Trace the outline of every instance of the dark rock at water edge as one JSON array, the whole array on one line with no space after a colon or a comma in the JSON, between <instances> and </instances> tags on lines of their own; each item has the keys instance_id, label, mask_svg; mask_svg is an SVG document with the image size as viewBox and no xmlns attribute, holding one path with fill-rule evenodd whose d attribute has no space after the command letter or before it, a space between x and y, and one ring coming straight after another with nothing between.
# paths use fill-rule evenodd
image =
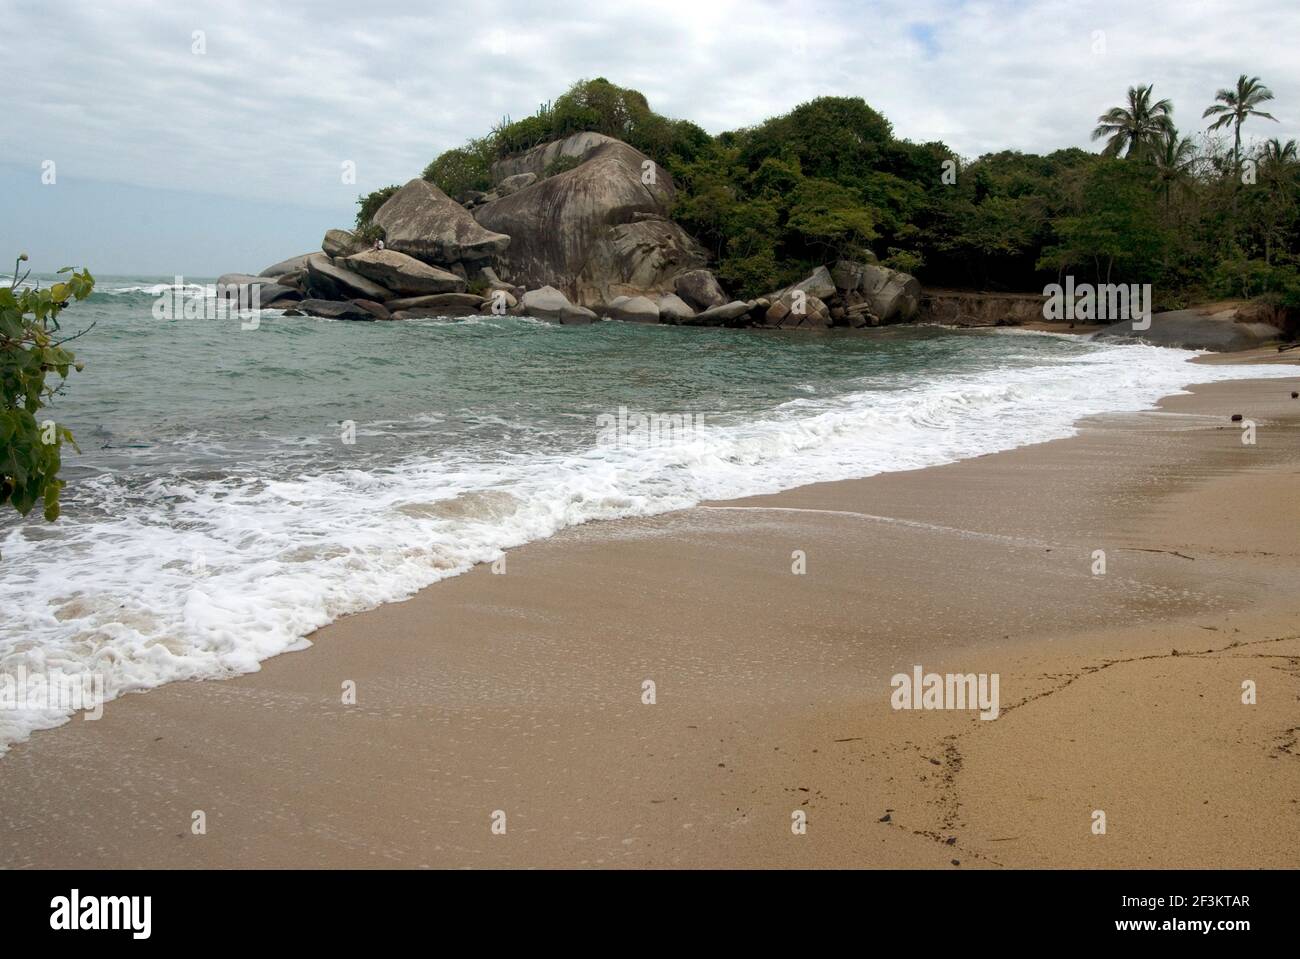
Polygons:
<instances>
[{"instance_id":1,"label":"dark rock at water edge","mask_svg":"<svg viewBox=\"0 0 1300 959\"><path fill-rule=\"evenodd\" d=\"M295 305L295 310L305 315L340 320L373 322L377 319L376 314L353 302L317 299L305 299Z\"/></svg>"},{"instance_id":2,"label":"dark rock at water edge","mask_svg":"<svg viewBox=\"0 0 1300 959\"><path fill-rule=\"evenodd\" d=\"M1159 346L1227 352L1235 352L1277 342L1283 334L1277 327L1261 322L1239 322L1235 310L1228 310L1211 315L1193 308L1156 314L1151 317L1150 328L1145 330L1134 330L1134 321L1128 320L1107 326L1095 335L1102 340L1132 340Z\"/></svg>"},{"instance_id":3,"label":"dark rock at water edge","mask_svg":"<svg viewBox=\"0 0 1300 959\"><path fill-rule=\"evenodd\" d=\"M353 271L334 263L326 254L313 254L308 260L307 290L314 298L343 300L354 298L362 298L383 302L393 298L393 293L377 283Z\"/></svg>"}]
</instances>

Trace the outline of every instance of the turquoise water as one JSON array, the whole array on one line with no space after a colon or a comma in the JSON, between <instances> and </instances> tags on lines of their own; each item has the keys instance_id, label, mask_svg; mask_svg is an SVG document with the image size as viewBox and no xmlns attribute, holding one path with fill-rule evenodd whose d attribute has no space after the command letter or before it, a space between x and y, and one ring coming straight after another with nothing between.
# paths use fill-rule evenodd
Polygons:
<instances>
[{"instance_id":1,"label":"turquoise water","mask_svg":"<svg viewBox=\"0 0 1300 959\"><path fill-rule=\"evenodd\" d=\"M155 319L153 307L166 279L99 278L98 292L63 315L69 331L95 325L73 345L86 366L51 407L50 415L72 428L83 451L65 456L64 516L54 525L6 514L0 525L0 668L101 674L110 695L186 677L215 677L248 671L338 616L386 602L572 524L684 507L702 501L941 463L1062 436L1085 414L1140 409L1194 381L1296 372L1294 368L1188 367L1189 353L1134 345L1105 345L1070 336L898 328L861 335L733 331L607 323L569 328L513 317L350 324L263 311L254 330L247 319ZM0 746L65 718L58 709L0 715Z\"/></svg>"}]
</instances>

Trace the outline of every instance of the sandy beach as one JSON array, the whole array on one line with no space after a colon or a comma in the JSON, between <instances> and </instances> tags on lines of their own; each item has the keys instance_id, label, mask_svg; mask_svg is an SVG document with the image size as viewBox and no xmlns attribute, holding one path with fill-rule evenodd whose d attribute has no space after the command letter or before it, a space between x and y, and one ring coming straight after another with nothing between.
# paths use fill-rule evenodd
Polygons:
<instances>
[{"instance_id":1,"label":"sandy beach","mask_svg":"<svg viewBox=\"0 0 1300 959\"><path fill-rule=\"evenodd\" d=\"M1224 382L1165 399L1158 410L1086 420L1075 437L924 470L814 486L641 519L591 524L510 552L502 575L485 566L315 633L310 649L266 661L259 673L219 682L179 683L109 703L103 718L38 734L0 760L0 862L9 867L905 867L1300 867L1300 403L1296 378ZM972 710L893 710L890 677L919 665L927 671L999 675L999 717L984 721ZM1255 423L1256 443L1244 445L1236 412ZM1242 704L1244 681L1254 681L1257 703ZM196 810L205 816L206 834L191 831Z\"/></svg>"}]
</instances>

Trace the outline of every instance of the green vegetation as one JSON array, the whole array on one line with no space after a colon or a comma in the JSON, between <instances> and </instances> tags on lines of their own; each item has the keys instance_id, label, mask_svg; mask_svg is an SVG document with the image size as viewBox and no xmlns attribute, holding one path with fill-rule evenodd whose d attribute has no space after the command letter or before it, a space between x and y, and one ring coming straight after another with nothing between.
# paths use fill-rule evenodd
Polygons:
<instances>
[{"instance_id":1,"label":"green vegetation","mask_svg":"<svg viewBox=\"0 0 1300 959\"><path fill-rule=\"evenodd\" d=\"M535 115L514 122L505 117L486 137L470 140L465 146L444 152L426 167L422 176L454 198L470 190L487 191L492 187L490 168L494 161L585 130L620 138L662 164L671 155L690 157L711 142L708 134L691 122L667 119L653 112L641 92L616 86L603 78L578 82L555 101L542 104Z\"/></svg>"},{"instance_id":2,"label":"green vegetation","mask_svg":"<svg viewBox=\"0 0 1300 959\"><path fill-rule=\"evenodd\" d=\"M375 190L369 194L358 197L359 208L356 217L356 230L365 236L377 230L372 223L373 216L386 201L399 189L399 185L394 184Z\"/></svg>"},{"instance_id":3,"label":"green vegetation","mask_svg":"<svg viewBox=\"0 0 1300 959\"><path fill-rule=\"evenodd\" d=\"M587 129L626 140L671 172L678 190L673 217L707 247L720 280L739 296L769 293L835 257L872 257L916 275L927 285L1036 292L1068 270L1082 280L1152 284L1158 307L1174 307L1198 300L1267 294L1292 307L1300 306L1300 169L1294 140L1244 148L1240 128L1251 119L1276 119L1259 107L1274 96L1258 79L1242 76L1204 112L1211 127L1194 140L1176 130L1172 102L1155 98L1152 84L1131 87L1124 103L1098 116L1092 138L1105 141L1101 154L1070 148L1043 155L1004 151L965 161L942 143L915 143L895 137L890 122L859 98L823 97L750 128L710 136L693 124L653 113L642 94L599 79L582 81L530 118L503 122L485 137L439 155L423 174L451 196L491 188L490 164L499 158ZM1231 127L1234 140L1226 146L1219 137Z\"/></svg>"},{"instance_id":4,"label":"green vegetation","mask_svg":"<svg viewBox=\"0 0 1300 959\"><path fill-rule=\"evenodd\" d=\"M560 156L547 165L544 170L541 178L545 179L567 171L574 168L580 164L579 158L567 156Z\"/></svg>"},{"instance_id":5,"label":"green vegetation","mask_svg":"<svg viewBox=\"0 0 1300 959\"><path fill-rule=\"evenodd\" d=\"M11 286L0 289L0 507L9 502L24 516L42 499L44 519L52 521L59 516L59 496L65 482L59 479L61 445L65 440L76 448L71 431L51 420L38 421L37 416L73 370L81 371L82 365L55 335L59 332L58 316L71 299L84 300L93 290L94 280L88 272L59 271L70 276L45 290L22 286L28 274L19 275L19 265L28 259L24 253L18 258ZM61 382L56 386L46 382L48 373L57 373Z\"/></svg>"}]
</instances>

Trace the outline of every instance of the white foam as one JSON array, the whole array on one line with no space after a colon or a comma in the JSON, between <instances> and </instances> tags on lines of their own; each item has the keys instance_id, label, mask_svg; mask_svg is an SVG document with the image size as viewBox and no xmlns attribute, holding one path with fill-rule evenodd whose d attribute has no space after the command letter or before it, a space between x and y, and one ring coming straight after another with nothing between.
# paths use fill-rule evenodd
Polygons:
<instances>
[{"instance_id":1,"label":"white foam","mask_svg":"<svg viewBox=\"0 0 1300 959\"><path fill-rule=\"evenodd\" d=\"M202 482L161 477L125 511L93 519L64 515L52 550L46 526L18 526L4 538L0 601L0 670L102 674L109 697L179 679L220 677L257 670L261 660L305 645L305 635L340 616L398 599L514 547L588 520L660 513L700 502L768 492L803 484L935 465L1070 435L1077 420L1088 415L1144 409L1193 382L1298 375L1300 366L1189 366L1190 352L1135 345L1097 346L1094 352L1035 367L974 372L889 390L869 390L832 397L806 395L748 420L718 417L679 444L648 449L595 445L574 454L427 457L373 472L347 468L285 480L266 480L253 475ZM0 711L0 748L67 719L58 709ZM118 476L105 474L86 482L90 495L110 508L126 499Z\"/></svg>"}]
</instances>

